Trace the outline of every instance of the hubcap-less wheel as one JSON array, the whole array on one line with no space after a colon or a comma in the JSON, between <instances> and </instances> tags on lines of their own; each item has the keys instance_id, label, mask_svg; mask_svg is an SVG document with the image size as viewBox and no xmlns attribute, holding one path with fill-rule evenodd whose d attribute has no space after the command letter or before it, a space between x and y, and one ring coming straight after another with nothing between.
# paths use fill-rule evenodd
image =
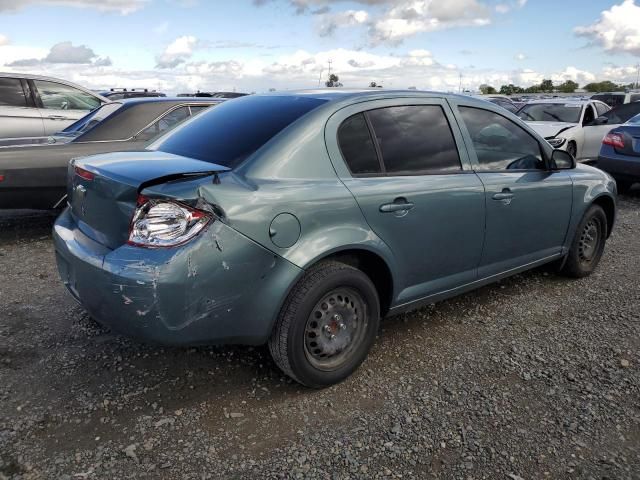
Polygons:
<instances>
[{"instance_id":1,"label":"hubcap-less wheel","mask_svg":"<svg viewBox=\"0 0 640 480\"><path fill-rule=\"evenodd\" d=\"M317 369L328 371L337 369L348 360L351 354L365 338L367 317L365 303L361 296L356 290L349 288L339 288L333 290L323 297L314 307L307 321L305 329L305 354L309 362Z\"/></svg>"},{"instance_id":2,"label":"hubcap-less wheel","mask_svg":"<svg viewBox=\"0 0 640 480\"><path fill-rule=\"evenodd\" d=\"M576 145L572 142L570 142L567 147L567 152L571 154L571 155L575 157L577 152L577 150Z\"/></svg>"},{"instance_id":3,"label":"hubcap-less wheel","mask_svg":"<svg viewBox=\"0 0 640 480\"><path fill-rule=\"evenodd\" d=\"M600 224L596 218L592 218L585 226L581 234L578 251L579 258L582 263L587 264L593 260L597 252L600 239Z\"/></svg>"}]
</instances>

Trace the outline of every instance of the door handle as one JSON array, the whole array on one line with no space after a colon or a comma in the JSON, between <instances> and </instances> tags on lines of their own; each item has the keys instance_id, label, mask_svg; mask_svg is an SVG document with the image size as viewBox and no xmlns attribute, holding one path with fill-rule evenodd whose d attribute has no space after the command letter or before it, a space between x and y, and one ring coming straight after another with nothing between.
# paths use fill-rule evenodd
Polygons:
<instances>
[{"instance_id":1,"label":"door handle","mask_svg":"<svg viewBox=\"0 0 640 480\"><path fill-rule=\"evenodd\" d=\"M380 212L385 213L401 212L405 211L405 212L413 208L414 204L405 200L407 199L402 199L399 201L395 201L392 203L384 204L379 207Z\"/></svg>"},{"instance_id":2,"label":"door handle","mask_svg":"<svg viewBox=\"0 0 640 480\"><path fill-rule=\"evenodd\" d=\"M68 118L62 115L50 115L46 118L54 120L65 120Z\"/></svg>"},{"instance_id":3,"label":"door handle","mask_svg":"<svg viewBox=\"0 0 640 480\"><path fill-rule=\"evenodd\" d=\"M512 199L514 195L512 194L514 193L505 192L501 192L503 193L498 193L494 194L492 198L495 200L505 200Z\"/></svg>"}]
</instances>

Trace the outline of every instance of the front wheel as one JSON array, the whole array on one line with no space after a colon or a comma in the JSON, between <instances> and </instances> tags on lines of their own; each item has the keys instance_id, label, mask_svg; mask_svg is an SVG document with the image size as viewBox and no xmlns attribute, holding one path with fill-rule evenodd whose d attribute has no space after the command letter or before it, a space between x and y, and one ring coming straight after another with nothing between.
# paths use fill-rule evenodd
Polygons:
<instances>
[{"instance_id":1,"label":"front wheel","mask_svg":"<svg viewBox=\"0 0 640 480\"><path fill-rule=\"evenodd\" d=\"M566 151L569 153L575 158L577 154L577 146L575 142L571 141L570 141L567 146Z\"/></svg>"},{"instance_id":2,"label":"front wheel","mask_svg":"<svg viewBox=\"0 0 640 480\"><path fill-rule=\"evenodd\" d=\"M592 205L587 211L577 228L566 260L561 272L569 276L579 278L590 275L595 269L603 253L607 234L607 219L604 211L599 205Z\"/></svg>"},{"instance_id":3,"label":"front wheel","mask_svg":"<svg viewBox=\"0 0 640 480\"><path fill-rule=\"evenodd\" d=\"M378 295L375 287L367 275L353 267L336 261L325 261L309 270L290 293L281 311L269 341L269 349L274 360L283 372L306 387L322 388L342 381L354 372L365 359L377 334L380 312Z\"/></svg>"}]
</instances>

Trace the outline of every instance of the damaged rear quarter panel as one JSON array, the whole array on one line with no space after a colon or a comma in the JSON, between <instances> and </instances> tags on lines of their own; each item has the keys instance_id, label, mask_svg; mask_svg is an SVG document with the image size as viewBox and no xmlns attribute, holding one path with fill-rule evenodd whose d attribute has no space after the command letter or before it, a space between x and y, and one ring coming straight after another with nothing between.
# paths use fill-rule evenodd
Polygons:
<instances>
[{"instance_id":1,"label":"damaged rear quarter panel","mask_svg":"<svg viewBox=\"0 0 640 480\"><path fill-rule=\"evenodd\" d=\"M249 343L254 344L265 343L271 328L272 312L278 310L283 292L301 271L289 262L258 245L219 221L215 221L194 241L177 248L165 249L152 249L124 246L106 255L103 268L107 273L112 294L109 301L101 306L92 306L104 310L98 316L119 315L118 319L111 318L106 322L127 334L167 344Z\"/></svg>"}]
</instances>

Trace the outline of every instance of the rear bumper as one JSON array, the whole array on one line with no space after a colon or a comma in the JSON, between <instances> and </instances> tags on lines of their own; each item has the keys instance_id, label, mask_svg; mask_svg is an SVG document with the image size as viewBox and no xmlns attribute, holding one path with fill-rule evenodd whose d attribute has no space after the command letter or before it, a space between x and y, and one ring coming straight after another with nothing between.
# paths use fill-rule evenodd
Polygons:
<instances>
[{"instance_id":1,"label":"rear bumper","mask_svg":"<svg viewBox=\"0 0 640 480\"><path fill-rule=\"evenodd\" d=\"M614 152L606 154L601 154L598 158L596 166L600 169L609 173L613 176L621 179L638 180L640 179L640 157L635 158L628 156L619 155Z\"/></svg>"},{"instance_id":2,"label":"rear bumper","mask_svg":"<svg viewBox=\"0 0 640 480\"><path fill-rule=\"evenodd\" d=\"M151 342L172 345L188 345L228 343L261 344L267 340L276 317L287 293L302 271L297 267L218 221L213 224L193 241L180 247L164 249L148 249L125 245L112 251L90 239L79 230L69 211L65 210L56 221L53 234L59 273L68 290L98 322L128 336Z\"/></svg>"}]
</instances>

